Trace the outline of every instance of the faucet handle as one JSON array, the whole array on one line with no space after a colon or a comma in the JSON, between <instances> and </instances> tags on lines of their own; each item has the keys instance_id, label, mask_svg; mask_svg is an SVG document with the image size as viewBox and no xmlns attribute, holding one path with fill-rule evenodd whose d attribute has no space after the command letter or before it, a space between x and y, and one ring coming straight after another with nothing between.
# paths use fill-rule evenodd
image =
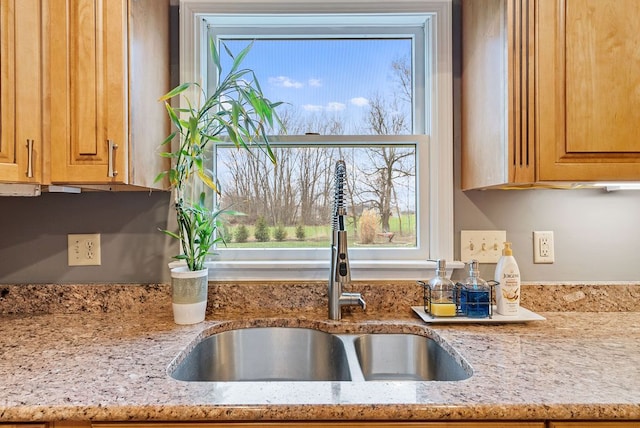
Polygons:
<instances>
[{"instance_id":1,"label":"faucet handle","mask_svg":"<svg viewBox=\"0 0 640 428\"><path fill-rule=\"evenodd\" d=\"M363 311L366 311L366 306L367 306L365 301L359 293L358 292L359 297L358 298L358 303L362 308Z\"/></svg>"},{"instance_id":2,"label":"faucet handle","mask_svg":"<svg viewBox=\"0 0 640 428\"><path fill-rule=\"evenodd\" d=\"M361 306L363 310L366 310L366 303L361 294L359 293L351 293L345 292L341 294L339 300L340 306L351 305L357 305Z\"/></svg>"}]
</instances>

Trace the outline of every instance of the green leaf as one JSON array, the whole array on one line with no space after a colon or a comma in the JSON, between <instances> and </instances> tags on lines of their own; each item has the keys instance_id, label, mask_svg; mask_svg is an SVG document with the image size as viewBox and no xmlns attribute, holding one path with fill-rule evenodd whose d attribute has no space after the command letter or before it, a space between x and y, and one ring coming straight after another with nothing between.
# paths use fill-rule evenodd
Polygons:
<instances>
[{"instance_id":1,"label":"green leaf","mask_svg":"<svg viewBox=\"0 0 640 428\"><path fill-rule=\"evenodd\" d=\"M206 133L202 133L202 138L206 139L207 141L215 143L224 141L223 139L214 135L211 135Z\"/></svg>"},{"instance_id":2,"label":"green leaf","mask_svg":"<svg viewBox=\"0 0 640 428\"><path fill-rule=\"evenodd\" d=\"M198 125L199 125L197 117L191 116L188 119L188 125L189 133L192 135L197 135L198 133Z\"/></svg>"},{"instance_id":3,"label":"green leaf","mask_svg":"<svg viewBox=\"0 0 640 428\"><path fill-rule=\"evenodd\" d=\"M184 83L176 87L161 97L160 96L159 101L166 101L171 98L185 91L191 84L192 83Z\"/></svg>"},{"instance_id":4,"label":"green leaf","mask_svg":"<svg viewBox=\"0 0 640 428\"><path fill-rule=\"evenodd\" d=\"M277 165L277 160L275 155L272 150L271 146L268 144L267 143L266 148L267 154L271 161L274 166Z\"/></svg>"},{"instance_id":5,"label":"green leaf","mask_svg":"<svg viewBox=\"0 0 640 428\"><path fill-rule=\"evenodd\" d=\"M203 159L199 157L194 157L193 160L194 164L195 164L198 171L203 171L204 166L203 163Z\"/></svg>"},{"instance_id":6,"label":"green leaf","mask_svg":"<svg viewBox=\"0 0 640 428\"><path fill-rule=\"evenodd\" d=\"M175 184L177 181L177 179L178 175L176 170L175 169L171 169L170 171L169 169L169 180L171 184Z\"/></svg>"},{"instance_id":7,"label":"green leaf","mask_svg":"<svg viewBox=\"0 0 640 428\"><path fill-rule=\"evenodd\" d=\"M209 37L209 47L211 58L213 63L216 67L218 75L221 73L221 63L219 54L216 45L215 41L213 37Z\"/></svg>"},{"instance_id":8,"label":"green leaf","mask_svg":"<svg viewBox=\"0 0 640 428\"><path fill-rule=\"evenodd\" d=\"M205 204L206 196L205 192L201 192L199 196L199 201L198 207L200 208L204 208Z\"/></svg>"},{"instance_id":9,"label":"green leaf","mask_svg":"<svg viewBox=\"0 0 640 428\"><path fill-rule=\"evenodd\" d=\"M165 145L171 142L175 137L177 133L178 132L173 132L167 137L165 139L161 144L161 146ZM165 153L161 154L162 155Z\"/></svg>"},{"instance_id":10,"label":"green leaf","mask_svg":"<svg viewBox=\"0 0 640 428\"><path fill-rule=\"evenodd\" d=\"M222 45L225 49L225 50L229 56L233 59L234 59L234 56L230 49L229 49L225 43L222 43ZM231 72L230 73L231 75Z\"/></svg>"},{"instance_id":11,"label":"green leaf","mask_svg":"<svg viewBox=\"0 0 640 428\"><path fill-rule=\"evenodd\" d=\"M232 122L236 127L238 124L238 119L240 112L240 108L238 103L233 101L232 105L231 118Z\"/></svg>"},{"instance_id":12,"label":"green leaf","mask_svg":"<svg viewBox=\"0 0 640 428\"><path fill-rule=\"evenodd\" d=\"M169 236L173 238L180 239L180 237L175 233L168 230L161 230L161 232L162 232Z\"/></svg>"},{"instance_id":13,"label":"green leaf","mask_svg":"<svg viewBox=\"0 0 640 428\"><path fill-rule=\"evenodd\" d=\"M182 128L183 128L180 120L176 114L174 109L172 108L168 102L165 102L165 107L172 122L182 133Z\"/></svg>"},{"instance_id":14,"label":"green leaf","mask_svg":"<svg viewBox=\"0 0 640 428\"><path fill-rule=\"evenodd\" d=\"M220 192L216 184L212 179L211 177L207 175L202 171L199 170L198 173L199 178L203 181L203 183L213 190L218 194L220 194Z\"/></svg>"},{"instance_id":15,"label":"green leaf","mask_svg":"<svg viewBox=\"0 0 640 428\"><path fill-rule=\"evenodd\" d=\"M167 175L168 173L168 171L163 171L156 176L154 180L154 183L156 183L163 180Z\"/></svg>"}]
</instances>

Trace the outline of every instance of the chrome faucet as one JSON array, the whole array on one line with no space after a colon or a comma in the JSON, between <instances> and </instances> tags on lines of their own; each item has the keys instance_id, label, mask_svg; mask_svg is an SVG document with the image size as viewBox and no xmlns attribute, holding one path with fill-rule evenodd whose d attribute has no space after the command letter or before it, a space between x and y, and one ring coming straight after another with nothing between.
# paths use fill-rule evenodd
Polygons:
<instances>
[{"instance_id":1,"label":"chrome faucet","mask_svg":"<svg viewBox=\"0 0 640 428\"><path fill-rule=\"evenodd\" d=\"M340 320L342 317L341 307L349 305L359 305L366 310L366 304L360 293L347 293L342 291L343 285L351 281L348 253L347 236L347 232L345 228L345 221L346 211L344 197L344 185L346 177L346 164L342 159L336 162L335 179L334 208L333 210L332 229L331 261L330 276L328 286L329 318L333 320Z\"/></svg>"}]
</instances>

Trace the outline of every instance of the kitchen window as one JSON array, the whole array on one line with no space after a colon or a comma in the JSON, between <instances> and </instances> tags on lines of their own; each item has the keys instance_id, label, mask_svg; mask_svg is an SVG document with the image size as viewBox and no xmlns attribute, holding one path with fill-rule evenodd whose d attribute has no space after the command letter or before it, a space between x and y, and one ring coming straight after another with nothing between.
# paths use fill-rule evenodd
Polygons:
<instances>
[{"instance_id":1,"label":"kitchen window","mask_svg":"<svg viewBox=\"0 0 640 428\"><path fill-rule=\"evenodd\" d=\"M451 1L347 2L331 0L318 3L309 1L252 3L249 11L239 2L185 1L181 3L181 81L200 81L215 86L216 72L208 61L207 39L211 38L236 53L251 42L253 46L243 65L255 70L264 92L273 101L287 102L279 111L288 133L274 128L272 143L279 164L275 167L261 158L259 150L254 157L219 144L211 154L222 192L219 203L247 213L245 217L233 218L224 230L227 246L218 247L211 279L326 279L328 274L331 210L333 206L332 179L337 158L347 162L349 252L353 279L414 279L427 277L434 266L428 259L439 258L453 259L453 216L451 38ZM224 75L226 49L220 49ZM269 236L258 239L265 227Z\"/></svg>"}]
</instances>

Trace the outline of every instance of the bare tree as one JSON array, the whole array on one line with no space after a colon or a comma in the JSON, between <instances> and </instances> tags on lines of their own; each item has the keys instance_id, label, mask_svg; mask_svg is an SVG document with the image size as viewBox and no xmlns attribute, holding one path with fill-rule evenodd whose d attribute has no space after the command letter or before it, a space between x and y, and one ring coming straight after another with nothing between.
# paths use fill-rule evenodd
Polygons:
<instances>
[{"instance_id":1,"label":"bare tree","mask_svg":"<svg viewBox=\"0 0 640 428\"><path fill-rule=\"evenodd\" d=\"M344 134L345 126L340 116L330 115L325 112L319 112L309 115L303 115L301 111L292 107L279 109L279 114L280 120L288 135L303 135L307 134L330 135L340 135Z\"/></svg>"},{"instance_id":2,"label":"bare tree","mask_svg":"<svg viewBox=\"0 0 640 428\"><path fill-rule=\"evenodd\" d=\"M297 149L299 156L299 174L297 186L300 192L300 220L307 224L326 224L330 211L329 192L331 164L333 149L324 147L317 148L307 147L302 147Z\"/></svg>"},{"instance_id":3,"label":"bare tree","mask_svg":"<svg viewBox=\"0 0 640 428\"><path fill-rule=\"evenodd\" d=\"M335 161L339 158L345 159L351 170L346 191L350 206L349 214L355 228L363 207L374 207L379 212L383 229L389 231L392 209L400 215L396 185L400 177L415 177L415 152L413 148L394 146L376 146L357 149L321 147L273 147L278 162L275 167L258 151L253 157L229 148L221 158L225 166L225 182L221 187L225 192L223 196L226 205L233 204L234 208L248 214L247 221L252 222L260 215L265 217L271 225L328 224L333 202L333 179ZM364 121L360 123L358 132L362 134L393 135L409 134L412 130L411 117L411 68L406 58L400 58L391 62L390 69L395 88L383 95L379 93L370 97ZM325 135L343 135L347 127L341 116L320 112L311 116L291 107L278 110L282 126L276 131L287 130L288 135L302 135L310 133Z\"/></svg>"},{"instance_id":4,"label":"bare tree","mask_svg":"<svg viewBox=\"0 0 640 428\"><path fill-rule=\"evenodd\" d=\"M330 213L332 166L335 149L328 147L299 147L275 146L273 150L277 159L277 165L273 166L264 154L257 152L252 156L228 148L220 156L220 164L224 165L225 182L221 186L224 191L223 198L225 205L233 204L234 208L247 214L246 221L252 222L260 215L264 216L271 225L282 224L286 225L307 224L327 224ZM284 115L284 122L289 120L294 116ZM328 126L341 126L337 120Z\"/></svg>"},{"instance_id":5,"label":"bare tree","mask_svg":"<svg viewBox=\"0 0 640 428\"><path fill-rule=\"evenodd\" d=\"M370 132L377 135L394 135L409 134L411 130L410 116L406 111L406 106L403 106L401 101L395 96L389 100L377 93L370 99L366 123Z\"/></svg>"},{"instance_id":6,"label":"bare tree","mask_svg":"<svg viewBox=\"0 0 640 428\"><path fill-rule=\"evenodd\" d=\"M403 166L402 160L413 155L415 153L402 148L391 147L372 147L367 152L369 159L369 166L363 171L364 185L366 189L365 194L369 196L363 201L368 205L375 206L379 211L382 229L386 231L390 230L390 218L392 214L392 200L395 193L394 184L396 178L409 173ZM392 135L407 134L410 130L409 118L402 111L401 102L395 97L389 100L378 94L370 99L367 121L371 133L381 135Z\"/></svg>"},{"instance_id":7,"label":"bare tree","mask_svg":"<svg viewBox=\"0 0 640 428\"><path fill-rule=\"evenodd\" d=\"M399 177L411 175L411 168L408 164L413 164L414 150L409 148L392 146L388 147L372 148L367 150L369 162L361 171L362 175L360 197L364 205L375 207L380 214L382 230L390 231L390 218L395 204L393 204L395 191L394 184Z\"/></svg>"},{"instance_id":8,"label":"bare tree","mask_svg":"<svg viewBox=\"0 0 640 428\"><path fill-rule=\"evenodd\" d=\"M396 83L396 87L399 89L398 96L403 102L411 103L413 98L412 95L412 79L411 64L407 56L393 60L391 65L392 71L392 80Z\"/></svg>"}]
</instances>

